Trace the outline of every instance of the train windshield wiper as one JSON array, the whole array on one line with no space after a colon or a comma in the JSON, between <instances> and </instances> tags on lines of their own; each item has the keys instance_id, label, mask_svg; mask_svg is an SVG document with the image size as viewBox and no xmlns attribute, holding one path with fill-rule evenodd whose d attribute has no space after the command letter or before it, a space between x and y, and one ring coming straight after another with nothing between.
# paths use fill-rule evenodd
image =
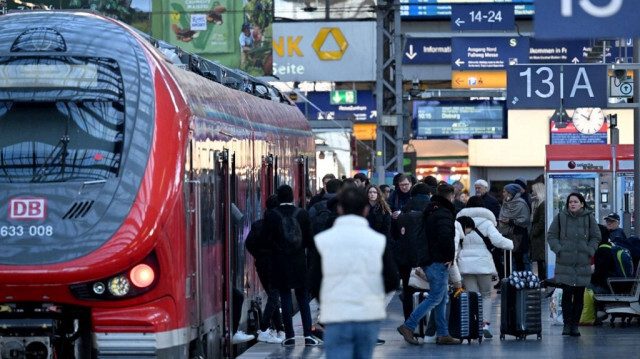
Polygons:
<instances>
[{"instance_id":1,"label":"train windshield wiper","mask_svg":"<svg viewBox=\"0 0 640 359\"><path fill-rule=\"evenodd\" d=\"M49 174L51 167L59 163L60 167L60 175L62 176L64 173L66 161L66 158L68 154L67 148L70 140L69 136L66 134L61 137L61 138L56 146L52 150L47 157L43 163L36 171L30 182L41 182L43 178Z\"/></svg>"}]
</instances>

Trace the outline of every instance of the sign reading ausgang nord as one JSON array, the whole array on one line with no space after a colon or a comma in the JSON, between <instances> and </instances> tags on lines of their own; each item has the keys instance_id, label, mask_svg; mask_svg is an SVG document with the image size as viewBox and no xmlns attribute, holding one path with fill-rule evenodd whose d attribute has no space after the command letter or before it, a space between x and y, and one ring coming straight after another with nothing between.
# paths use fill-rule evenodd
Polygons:
<instances>
[{"instance_id":1,"label":"sign reading ausgang nord","mask_svg":"<svg viewBox=\"0 0 640 359\"><path fill-rule=\"evenodd\" d=\"M640 23L637 19L640 9L640 1L636 0L548 0L535 5L534 25L535 39L575 39L579 38L586 39L609 37L640 37Z\"/></svg>"},{"instance_id":2,"label":"sign reading ausgang nord","mask_svg":"<svg viewBox=\"0 0 640 359\"><path fill-rule=\"evenodd\" d=\"M489 38L479 37L457 37L452 39L452 54L451 61L453 70L499 70L504 69L508 66L528 62L529 50L529 43L528 38L520 37L516 38L502 37L493 37Z\"/></svg>"},{"instance_id":3,"label":"sign reading ausgang nord","mask_svg":"<svg viewBox=\"0 0 640 359\"><path fill-rule=\"evenodd\" d=\"M607 91L607 65L596 64L572 65L574 64L558 65L527 64L507 67L507 108L512 109L551 109L559 107L562 99L565 108L589 107L606 107L608 98Z\"/></svg>"}]
</instances>

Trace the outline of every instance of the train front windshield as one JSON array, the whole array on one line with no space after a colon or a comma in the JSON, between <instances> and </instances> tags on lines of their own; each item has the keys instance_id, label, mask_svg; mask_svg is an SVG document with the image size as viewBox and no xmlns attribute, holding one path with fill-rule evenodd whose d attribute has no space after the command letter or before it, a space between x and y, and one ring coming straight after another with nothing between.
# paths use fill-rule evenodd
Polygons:
<instances>
[{"instance_id":1,"label":"train front windshield","mask_svg":"<svg viewBox=\"0 0 640 359\"><path fill-rule=\"evenodd\" d=\"M121 162L125 126L123 81L117 62L102 58L84 58L64 56L47 56L43 57L0 57L0 183L31 183L104 180L118 176Z\"/></svg>"}]
</instances>

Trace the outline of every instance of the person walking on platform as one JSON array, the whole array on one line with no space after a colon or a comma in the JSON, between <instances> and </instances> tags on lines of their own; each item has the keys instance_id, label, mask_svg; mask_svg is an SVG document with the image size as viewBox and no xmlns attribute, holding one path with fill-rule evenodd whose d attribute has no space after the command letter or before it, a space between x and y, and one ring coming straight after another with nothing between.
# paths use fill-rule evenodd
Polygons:
<instances>
[{"instance_id":1,"label":"person walking on platform","mask_svg":"<svg viewBox=\"0 0 640 359\"><path fill-rule=\"evenodd\" d=\"M369 184L366 188L366 192L368 199L368 203L369 209L366 217L371 228L377 232L383 234L386 238L390 238L391 216L391 212L389 207L383 196L381 190L374 184Z\"/></svg>"},{"instance_id":2,"label":"person walking on platform","mask_svg":"<svg viewBox=\"0 0 640 359\"><path fill-rule=\"evenodd\" d=\"M465 216L471 217L475 223L476 229L464 237L458 257L458 266L466 289L472 292L480 292L483 300L483 336L488 339L493 337L490 327L492 307L491 291L492 287L491 280L496 271L492 255L492 251L513 250L513 243L510 239L503 237L497 229L497 221L492 212L484 207L484 202L480 196L473 196L467 201L467 206L458 213L458 218Z\"/></svg>"},{"instance_id":3,"label":"person walking on platform","mask_svg":"<svg viewBox=\"0 0 640 359\"><path fill-rule=\"evenodd\" d=\"M498 229L502 235L513 240L513 255L517 272L526 270L524 260L524 254L529 252L529 231L531 223L531 217L529 208L525 200L521 198L520 186L516 184L507 184L503 190L503 203L498 220ZM506 263L506 265L511 265L511 263Z\"/></svg>"},{"instance_id":4,"label":"person walking on platform","mask_svg":"<svg viewBox=\"0 0 640 359\"><path fill-rule=\"evenodd\" d=\"M400 174L397 178L397 185L396 189L392 192L388 200L389 206L392 212L392 218L397 218L400 213L402 208L408 201L410 197L410 192L412 185L411 179L405 174Z\"/></svg>"},{"instance_id":5,"label":"person walking on platform","mask_svg":"<svg viewBox=\"0 0 640 359\"><path fill-rule=\"evenodd\" d=\"M310 346L320 345L322 341L312 335L312 321L308 297L306 249L312 247L313 235L309 215L305 209L296 208L293 204L293 189L288 185L281 185L277 190L279 206L265 214L265 236L272 247L272 286L280 291L282 314L285 331L285 340L281 342L283 346L295 346L295 334L292 319L292 297L291 290L294 289L302 320L305 345Z\"/></svg>"},{"instance_id":6,"label":"person walking on platform","mask_svg":"<svg viewBox=\"0 0 640 359\"><path fill-rule=\"evenodd\" d=\"M307 206L308 211L314 204L315 204L323 199L323 197L327 192L328 194L327 187L327 183L331 180L332 180L336 179L335 175L329 173L325 175L324 175L322 179L322 184L323 186L318 193L311 198Z\"/></svg>"},{"instance_id":7,"label":"person walking on platform","mask_svg":"<svg viewBox=\"0 0 640 359\"><path fill-rule=\"evenodd\" d=\"M409 284L410 271L415 264L412 259L415 255L415 250L408 241L402 240L409 231L418 232L418 228L414 227L415 222L410 219L411 212L422 214L429 202L429 186L424 183L417 183L410 191L411 197L402 209L402 212L397 219L391 220L391 231L394 242L394 255L398 268L402 285L402 290L401 299L403 306L404 319L407 320L413 311L413 300L412 296L414 291Z\"/></svg>"},{"instance_id":8,"label":"person walking on platform","mask_svg":"<svg viewBox=\"0 0 640 359\"><path fill-rule=\"evenodd\" d=\"M367 197L360 188L346 188L338 194L338 211L340 215L335 221L333 227L316 235L314 239L315 249L311 251L310 285L312 293L319 298L320 320L325 328L324 346L327 359L364 359L372 357L381 321L386 317L385 293L395 290L398 284L398 275L391 252L386 246L386 237L370 228L366 217L369 207Z\"/></svg>"},{"instance_id":9,"label":"person walking on platform","mask_svg":"<svg viewBox=\"0 0 640 359\"><path fill-rule=\"evenodd\" d=\"M547 237L550 248L556 255L555 281L563 288L562 304L564 325L562 335L580 336L578 325L583 307L583 299L585 288L590 283L591 275L591 258L596 251L601 238L601 234L596 220L591 210L587 209L584 197L579 193L574 192L568 195L565 209L555 216L549 228Z\"/></svg>"},{"instance_id":10,"label":"person walking on platform","mask_svg":"<svg viewBox=\"0 0 640 359\"><path fill-rule=\"evenodd\" d=\"M454 201L454 189L451 185L444 183L437 186L436 194L431 199L424 212L428 246L428 250L423 250L417 253L418 263L423 269L429 279L430 289L430 295L416 307L409 318L397 329L407 342L416 345L420 343L414 338L413 333L419 322L431 309L435 308L435 317L437 332L436 344L461 344L460 339L452 338L449 333L446 317L446 303L448 298L447 293L449 274L449 268L455 259L455 232L453 199Z\"/></svg>"},{"instance_id":11,"label":"person walking on platform","mask_svg":"<svg viewBox=\"0 0 640 359\"><path fill-rule=\"evenodd\" d=\"M541 281L546 279L547 277L545 261L546 249L545 235L546 229L546 216L545 185L541 182L537 182L532 185L532 205L533 209L531 230L530 237L530 258L532 262L537 262L537 268L538 276Z\"/></svg>"},{"instance_id":12,"label":"person walking on platform","mask_svg":"<svg viewBox=\"0 0 640 359\"><path fill-rule=\"evenodd\" d=\"M273 287L271 283L272 277L272 251L266 239L262 237L264 224L264 219L260 219L252 223L251 229L245 242L245 246L255 259L255 265L258 276L267 296L267 299L261 320L257 340L263 342L280 344L285 338L284 327L280 307L280 299L279 290ZM270 195L266 201L266 205L265 216L267 211L272 210L279 205L277 195ZM270 324L273 324L273 330L269 330Z\"/></svg>"}]
</instances>

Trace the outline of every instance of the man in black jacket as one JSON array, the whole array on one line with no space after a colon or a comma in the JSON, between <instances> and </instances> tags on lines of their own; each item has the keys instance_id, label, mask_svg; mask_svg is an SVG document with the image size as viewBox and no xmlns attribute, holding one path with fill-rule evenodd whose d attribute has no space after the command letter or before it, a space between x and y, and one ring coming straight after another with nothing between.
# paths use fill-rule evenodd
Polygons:
<instances>
[{"instance_id":1,"label":"man in black jacket","mask_svg":"<svg viewBox=\"0 0 640 359\"><path fill-rule=\"evenodd\" d=\"M435 307L435 318L437 335L436 344L460 344L461 340L450 337L446 315L446 309L449 268L455 259L455 225L453 199L454 201L454 189L451 185L444 183L437 186L436 195L432 197L424 212L425 216L427 237L426 244L416 251L418 263L424 270L430 282L430 295L416 307L409 318L397 329L407 342L416 345L420 344L412 335L420 320Z\"/></svg>"},{"instance_id":2,"label":"man in black jacket","mask_svg":"<svg viewBox=\"0 0 640 359\"><path fill-rule=\"evenodd\" d=\"M295 289L295 293L300 311L305 339L305 345L309 346L320 345L322 341L314 337L311 332L312 322L309 303L307 280L307 268L306 249L313 245L313 235L309 215L306 210L296 208L293 204L293 189L287 185L281 185L277 190L279 207L265 213L264 230L264 235L272 249L272 272L271 285L280 291L282 314L286 339L282 342L282 346L295 346L295 334L292 319L292 302L291 289ZM284 231L283 227L284 217L292 217L298 222L302 236L302 244L289 249L282 240Z\"/></svg>"}]
</instances>

